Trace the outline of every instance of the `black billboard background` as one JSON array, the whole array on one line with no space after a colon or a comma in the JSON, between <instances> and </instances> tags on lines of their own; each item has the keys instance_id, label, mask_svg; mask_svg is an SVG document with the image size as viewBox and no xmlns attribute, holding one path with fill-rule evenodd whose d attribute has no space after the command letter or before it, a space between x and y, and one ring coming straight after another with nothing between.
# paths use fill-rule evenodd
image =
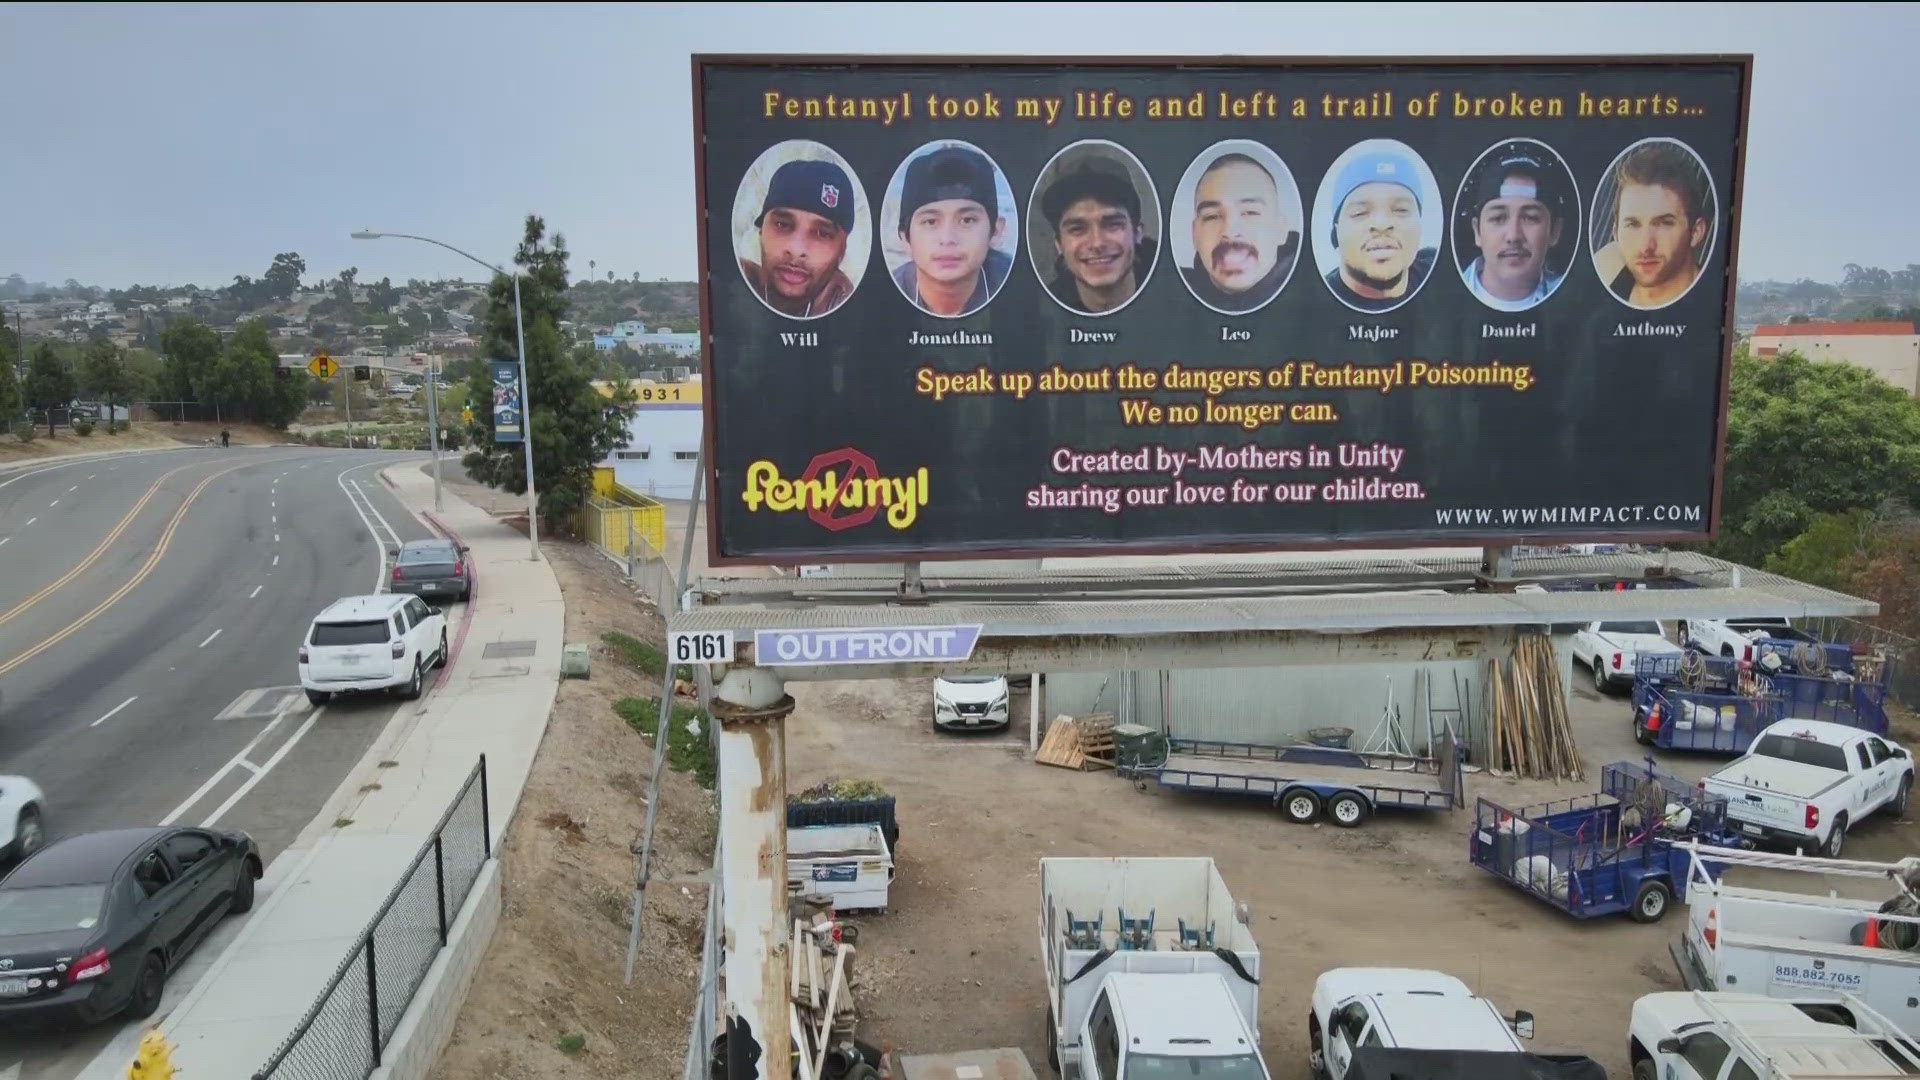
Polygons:
<instances>
[{"instance_id":1,"label":"black billboard background","mask_svg":"<svg viewBox=\"0 0 1920 1080\"><path fill-rule=\"evenodd\" d=\"M1708 534L1715 501L1746 60L1738 59L1215 66L704 62L696 57L702 186L711 542L715 560L788 562L1007 555L1544 539L1677 539ZM730 213L742 175L770 144L812 138L839 152L877 203L904 157L931 139L962 139L983 149L1007 176L1025 216L1035 177L1059 149L1080 139L1105 138L1129 148L1155 177L1168 232L1187 227L1166 204L1193 158L1220 139L1252 138L1272 147L1289 167L1306 203L1296 272L1277 298L1256 312L1228 317L1204 308L1182 284L1166 243L1142 294L1123 310L1098 319L1062 310L1042 288L1023 249L993 302L968 317L947 320L919 312L889 280L878 237L856 293L827 317L782 319L753 296L737 268ZM1265 370L1291 360L1372 365L1410 359L1533 366L1535 386L1523 393L1496 387L1230 392L1221 401L1328 401L1341 416L1329 425L1125 427L1120 397L1199 404L1197 392L924 398L913 387L916 369L1022 371L1241 366ZM1402 470L1337 469L1237 473L1254 482L1311 481L1366 474L1423 485L1420 501L1190 506L1124 510L1026 509L1031 487L1168 485L1166 475L1059 476L1050 466L1053 451L1251 445L1279 449L1382 442L1406 449ZM1420 153L1440 184L1447 221L1433 270L1413 299L1385 315L1353 312L1328 291L1312 251L1315 194L1328 167L1356 141L1396 138ZM1531 312L1499 313L1474 299L1454 267L1452 205L1464 173L1496 141L1531 137L1552 147L1572 170L1580 195L1579 244L1565 283ZM1648 137L1678 138L1703 159L1715 191L1714 247L1687 296L1655 312L1618 302L1595 273L1585 227L1602 176L1625 147ZM741 497L749 464L767 459L794 480L814 457L849 446L871 456L887 478L930 469L930 500L906 531L884 521L832 533L801 513L749 512ZM874 120L764 118L764 93L794 98L914 97L914 117L885 126ZM1454 118L1455 92L1475 99L1558 98L1564 118ZM1641 508L1642 521L1507 524L1500 511L1587 506ZM1002 120L932 120L922 107L928 94L999 98ZM1581 93L1593 99L1671 99L1679 115L1581 118ZM1073 119L1075 91L1112 91L1135 102L1134 119ZM1322 96L1358 100L1391 90L1395 117L1324 119ZM1280 119L1217 119L1220 92L1239 98L1271 91ZM1148 99L1204 94L1208 119L1145 119ZM1021 97L1065 100L1055 125L1012 117ZM912 346L910 334L991 333L993 346ZM1491 523L1438 524L1440 510L1492 509ZM1537 325L1537 338L1485 339L1484 325ZM1068 344L1069 328L1119 333L1116 345ZM1410 118L1407 104L1439 90L1438 118ZM1649 521L1655 507L1698 507L1698 519ZM1616 335L1644 324L1685 327L1680 337ZM1392 340L1353 340L1352 327L1398 328ZM817 332L816 347L783 347L781 333ZM1236 473L1188 474L1182 480L1225 485ZM1311 103L1310 119L1288 117L1295 97ZM1222 328L1251 331L1251 341L1222 341Z\"/></svg>"}]
</instances>

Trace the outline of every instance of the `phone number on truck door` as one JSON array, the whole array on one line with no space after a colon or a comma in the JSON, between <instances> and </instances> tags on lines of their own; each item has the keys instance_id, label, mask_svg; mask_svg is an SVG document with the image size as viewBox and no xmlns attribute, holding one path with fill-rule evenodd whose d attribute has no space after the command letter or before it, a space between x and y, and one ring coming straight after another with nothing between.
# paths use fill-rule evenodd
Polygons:
<instances>
[{"instance_id":1,"label":"phone number on truck door","mask_svg":"<svg viewBox=\"0 0 1920 1080\"><path fill-rule=\"evenodd\" d=\"M1815 966L1806 966L1791 964L1775 964L1773 974L1773 982L1778 985L1849 990L1858 989L1864 985L1864 972L1840 970L1822 964Z\"/></svg>"}]
</instances>

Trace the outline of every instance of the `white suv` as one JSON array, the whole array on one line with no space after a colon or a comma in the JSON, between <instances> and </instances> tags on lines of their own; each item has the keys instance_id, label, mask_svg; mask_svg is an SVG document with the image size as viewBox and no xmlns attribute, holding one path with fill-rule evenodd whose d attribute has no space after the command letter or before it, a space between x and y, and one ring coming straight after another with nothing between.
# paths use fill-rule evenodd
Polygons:
<instances>
[{"instance_id":1,"label":"white suv","mask_svg":"<svg viewBox=\"0 0 1920 1080\"><path fill-rule=\"evenodd\" d=\"M408 699L420 696L426 668L443 666L448 660L447 624L445 616L414 595L380 594L344 598L330 605L314 619L299 651L299 675L309 700L317 706L325 703L336 693L388 690Z\"/></svg>"}]
</instances>

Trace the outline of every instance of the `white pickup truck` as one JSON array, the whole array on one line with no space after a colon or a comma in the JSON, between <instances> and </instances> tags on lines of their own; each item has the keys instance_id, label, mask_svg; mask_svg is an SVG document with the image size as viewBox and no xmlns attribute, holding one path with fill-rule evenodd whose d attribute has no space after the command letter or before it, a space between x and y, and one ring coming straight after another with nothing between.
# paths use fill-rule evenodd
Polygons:
<instances>
[{"instance_id":1,"label":"white pickup truck","mask_svg":"<svg viewBox=\"0 0 1920 1080\"><path fill-rule=\"evenodd\" d=\"M1211 858L1142 857L1138 858L1041 858L1041 941L1048 993L1049 1064L1067 1080L1131 1080L1138 1077L1204 1076L1218 1080L1270 1080L1258 1047L1259 948Z\"/></svg>"},{"instance_id":2,"label":"white pickup truck","mask_svg":"<svg viewBox=\"0 0 1920 1080\"><path fill-rule=\"evenodd\" d=\"M1793 627L1788 619L1781 617L1755 617L1724 620L1701 619L1687 620L1682 624L1680 634L1683 643L1693 643L1706 654L1753 661L1752 644L1756 636L1809 643L1817 643L1815 638Z\"/></svg>"},{"instance_id":3,"label":"white pickup truck","mask_svg":"<svg viewBox=\"0 0 1920 1080\"><path fill-rule=\"evenodd\" d=\"M1603 694L1613 687L1631 686L1634 681L1638 658L1643 655L1681 655L1682 649L1667 638L1659 622L1651 620L1594 622L1581 625L1573 636L1573 657L1590 667L1595 689Z\"/></svg>"},{"instance_id":4,"label":"white pickup truck","mask_svg":"<svg viewBox=\"0 0 1920 1080\"><path fill-rule=\"evenodd\" d=\"M1914 777L1914 764L1908 751L1886 738L1859 729L1829 722L1789 719L1772 724L1761 732L1745 755L1701 781L1707 794L1726 798L1729 823L1751 841L1839 858L1844 849L1846 831L1877 810L1886 808L1899 818L1906 814Z\"/></svg>"},{"instance_id":5,"label":"white pickup truck","mask_svg":"<svg viewBox=\"0 0 1920 1080\"><path fill-rule=\"evenodd\" d=\"M1505 1018L1492 1002L1476 996L1461 980L1440 972L1411 969L1354 967L1326 970L1315 982L1308 1021L1309 1068L1316 1080L1349 1080L1356 1052L1362 1048L1495 1052L1525 1055L1520 1039L1532 1039L1534 1018L1524 1011Z\"/></svg>"},{"instance_id":6,"label":"white pickup truck","mask_svg":"<svg viewBox=\"0 0 1920 1080\"><path fill-rule=\"evenodd\" d=\"M1633 1080L1826 1080L1840 1077L1885 1080L1920 1074L1920 1047L1860 999L1844 994L1837 1000L1790 1001L1756 995L1695 992L1659 992L1640 997L1631 1010L1629 1049Z\"/></svg>"}]
</instances>

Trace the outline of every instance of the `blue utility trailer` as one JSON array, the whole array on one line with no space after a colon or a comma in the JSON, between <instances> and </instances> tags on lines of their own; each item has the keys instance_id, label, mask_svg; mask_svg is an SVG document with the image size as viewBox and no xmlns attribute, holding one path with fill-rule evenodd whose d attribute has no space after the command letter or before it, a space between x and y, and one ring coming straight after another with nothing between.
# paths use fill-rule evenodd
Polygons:
<instances>
[{"instance_id":1,"label":"blue utility trailer","mask_svg":"<svg viewBox=\"0 0 1920 1080\"><path fill-rule=\"evenodd\" d=\"M1666 664L1644 665L1636 673L1632 720L1634 736L1643 745L1735 755L1745 753L1763 730L1781 719L1797 719L1827 721L1883 735L1889 730L1885 705L1889 664L1879 665L1872 681L1863 681L1842 667L1825 677L1785 672L1766 674L1745 661L1692 655L1669 672Z\"/></svg>"},{"instance_id":2,"label":"blue utility trailer","mask_svg":"<svg viewBox=\"0 0 1920 1080\"><path fill-rule=\"evenodd\" d=\"M1707 795L1697 786L1657 772L1650 761L1643 765L1623 761L1604 767L1600 793L1513 809L1480 797L1468 846L1472 864L1573 917L1584 919L1624 913L1640 922L1658 922L1675 900L1684 900L1690 857L1675 842L1695 838L1724 847L1741 844L1727 829L1725 798Z\"/></svg>"},{"instance_id":3,"label":"blue utility trailer","mask_svg":"<svg viewBox=\"0 0 1920 1080\"><path fill-rule=\"evenodd\" d=\"M1376 809L1447 810L1465 807L1462 759L1456 737L1449 731L1438 737L1433 758L1312 746L1256 744L1170 738L1165 761L1149 770L1163 787L1189 791L1254 796L1272 801L1289 821L1308 824L1324 813L1336 825L1351 828L1362 824Z\"/></svg>"}]
</instances>

